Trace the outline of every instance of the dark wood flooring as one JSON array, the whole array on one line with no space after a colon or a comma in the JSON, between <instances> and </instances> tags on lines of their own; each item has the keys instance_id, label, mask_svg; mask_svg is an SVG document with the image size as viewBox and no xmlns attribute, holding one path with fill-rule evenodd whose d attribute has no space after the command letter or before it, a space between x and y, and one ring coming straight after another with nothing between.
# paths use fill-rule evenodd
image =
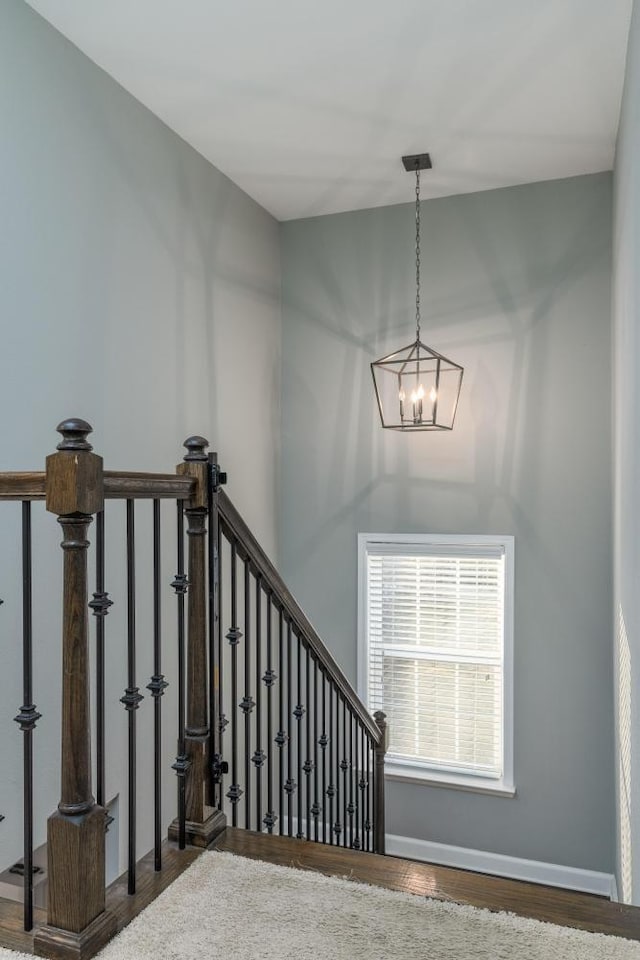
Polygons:
<instances>
[{"instance_id":1,"label":"dark wood flooring","mask_svg":"<svg viewBox=\"0 0 640 960\"><path fill-rule=\"evenodd\" d=\"M213 848L252 858L343 877L400 891L497 911L508 911L518 915L570 927L640 940L640 908L612 902L603 897L396 858L379 856L311 842L229 828L213 843Z\"/></svg>"}]
</instances>

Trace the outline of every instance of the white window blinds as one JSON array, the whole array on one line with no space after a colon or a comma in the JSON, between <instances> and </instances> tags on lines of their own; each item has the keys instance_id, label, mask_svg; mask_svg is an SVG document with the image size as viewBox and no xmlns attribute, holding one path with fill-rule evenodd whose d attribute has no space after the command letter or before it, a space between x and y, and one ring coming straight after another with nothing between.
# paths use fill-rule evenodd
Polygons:
<instances>
[{"instance_id":1,"label":"white window blinds","mask_svg":"<svg viewBox=\"0 0 640 960\"><path fill-rule=\"evenodd\" d=\"M382 709L387 714L390 736L388 759L457 773L500 778L503 772L503 697L505 562L501 545L367 544L368 701L371 709Z\"/></svg>"}]
</instances>

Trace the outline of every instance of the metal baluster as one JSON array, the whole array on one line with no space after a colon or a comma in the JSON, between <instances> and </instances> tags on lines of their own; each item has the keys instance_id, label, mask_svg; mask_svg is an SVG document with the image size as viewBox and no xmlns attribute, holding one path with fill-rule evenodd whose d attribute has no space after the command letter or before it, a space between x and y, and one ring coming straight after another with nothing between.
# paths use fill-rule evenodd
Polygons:
<instances>
[{"instance_id":1,"label":"metal baluster","mask_svg":"<svg viewBox=\"0 0 640 960\"><path fill-rule=\"evenodd\" d=\"M261 605L262 589L261 577L257 575L256 580L256 597L255 601L256 613L256 658L255 662L256 672L255 680L256 696L256 747L252 758L256 771L256 830L261 833L262 827L262 769L266 756L262 748L262 708L261 699L262 679L261 672L262 650L262 609Z\"/></svg>"},{"instance_id":2,"label":"metal baluster","mask_svg":"<svg viewBox=\"0 0 640 960\"><path fill-rule=\"evenodd\" d=\"M357 825L357 790L354 792L354 777L357 777L357 743L354 737L354 718L351 709L349 709L349 750L350 758L349 781L349 807L350 829L350 847L357 850L360 846Z\"/></svg>"},{"instance_id":3,"label":"metal baluster","mask_svg":"<svg viewBox=\"0 0 640 960\"><path fill-rule=\"evenodd\" d=\"M312 815L311 806L311 774L313 771L313 762L311 758L311 700L310 695L311 691L310 680L310 652L308 646L305 649L306 695L306 715L305 719L306 747L306 751L305 760L303 768L305 776L306 820L306 836L307 840L311 840L311 819Z\"/></svg>"},{"instance_id":4,"label":"metal baluster","mask_svg":"<svg viewBox=\"0 0 640 960\"><path fill-rule=\"evenodd\" d=\"M360 756L360 764L358 784L359 790L359 813L361 844L361 848L366 850L366 835L364 825L366 817L364 800L365 778L365 756L366 744L364 731L361 726L359 730Z\"/></svg>"},{"instance_id":5,"label":"metal baluster","mask_svg":"<svg viewBox=\"0 0 640 960\"><path fill-rule=\"evenodd\" d=\"M302 821L302 741L302 721L305 711L304 705L302 703L302 645L300 635L297 633L297 651L296 662L297 684L297 704L294 711L294 715L297 721L296 728L296 749L297 771L297 826L296 837L299 839L303 838Z\"/></svg>"},{"instance_id":6,"label":"metal baluster","mask_svg":"<svg viewBox=\"0 0 640 960\"><path fill-rule=\"evenodd\" d=\"M330 777L331 781L328 790L330 798L331 826L333 837L332 841L338 845L341 832L339 797L338 754L338 710L337 695L334 702L334 695L333 682L330 680ZM334 805L334 799L335 803L336 818L333 817Z\"/></svg>"},{"instance_id":7,"label":"metal baluster","mask_svg":"<svg viewBox=\"0 0 640 960\"><path fill-rule=\"evenodd\" d=\"M365 803L366 813L365 827L366 835L366 850L370 852L372 848L371 839L371 799L370 780L371 762L372 744L369 736L367 733L366 768L366 805Z\"/></svg>"},{"instance_id":8,"label":"metal baluster","mask_svg":"<svg viewBox=\"0 0 640 960\"><path fill-rule=\"evenodd\" d=\"M268 810L263 822L271 835L276 821L273 805L273 746L272 699L273 687L276 677L272 667L272 595L270 590L267 595L267 609L266 613L267 631L267 667L263 680L267 688L267 806Z\"/></svg>"},{"instance_id":9,"label":"metal baluster","mask_svg":"<svg viewBox=\"0 0 640 960\"><path fill-rule=\"evenodd\" d=\"M237 827L237 806L243 791L238 784L237 753L238 742L237 721L237 648L242 634L237 625L237 545L235 539L231 543L231 613L232 625L226 636L231 646L231 726L232 746L231 785L226 795L232 805L232 825Z\"/></svg>"},{"instance_id":10,"label":"metal baluster","mask_svg":"<svg viewBox=\"0 0 640 960\"><path fill-rule=\"evenodd\" d=\"M326 675L323 669L322 674L322 733L319 741L322 751L322 842L327 844L327 748L329 745L329 737L327 733L326 714L326 702L327 698L326 681ZM329 843L331 840L331 821L329 821Z\"/></svg>"},{"instance_id":11,"label":"metal baluster","mask_svg":"<svg viewBox=\"0 0 640 960\"><path fill-rule=\"evenodd\" d=\"M96 619L96 801L99 806L105 806L105 626L104 619L113 603L104 589L105 546L104 523L104 511L99 511L96 516L96 588L89 605Z\"/></svg>"},{"instance_id":12,"label":"metal baluster","mask_svg":"<svg viewBox=\"0 0 640 960\"><path fill-rule=\"evenodd\" d=\"M190 763L186 753L185 728L185 597L188 587L188 579L185 573L184 560L184 501L177 501L177 573L171 585L175 591L177 602L178 709L178 750L175 762L172 766L176 773L178 780L178 843L180 851L186 848L186 776Z\"/></svg>"},{"instance_id":13,"label":"metal baluster","mask_svg":"<svg viewBox=\"0 0 640 960\"><path fill-rule=\"evenodd\" d=\"M319 823L318 823L320 812L318 790L318 778L319 774L318 763L318 661L314 656L313 693L313 703L314 707L313 716L313 763L314 767L313 790L313 803L312 810L314 821L314 841L319 842Z\"/></svg>"},{"instance_id":14,"label":"metal baluster","mask_svg":"<svg viewBox=\"0 0 640 960\"><path fill-rule=\"evenodd\" d=\"M342 784L343 808L343 846L347 846L348 802L348 795L347 774L348 770L347 747L347 731L346 708L346 701L342 698L342 759L340 765L343 777Z\"/></svg>"},{"instance_id":15,"label":"metal baluster","mask_svg":"<svg viewBox=\"0 0 640 960\"><path fill-rule=\"evenodd\" d=\"M14 718L23 734L23 890L24 894L23 911L23 923L25 931L30 931L33 926L33 730L41 716L33 703L32 677L33 671L32 596L32 556L31 505L30 501L22 501L22 575L23 643L23 702L18 715Z\"/></svg>"},{"instance_id":16,"label":"metal baluster","mask_svg":"<svg viewBox=\"0 0 640 960\"><path fill-rule=\"evenodd\" d=\"M296 786L292 776L292 767L291 738L289 734L287 746L287 780L285 784L285 790L287 797L288 836L293 836L292 819L292 796ZM287 708L288 728L290 730L293 716L292 707L292 686L291 682L292 652L292 627L290 619L287 622Z\"/></svg>"},{"instance_id":17,"label":"metal baluster","mask_svg":"<svg viewBox=\"0 0 640 960\"><path fill-rule=\"evenodd\" d=\"M278 834L283 835L284 827L284 748L286 741L286 732L284 728L284 666L283 643L283 612L280 606L278 615L279 635L279 728L275 741L279 749L279 805L278 812L280 825Z\"/></svg>"},{"instance_id":18,"label":"metal baluster","mask_svg":"<svg viewBox=\"0 0 640 960\"><path fill-rule=\"evenodd\" d=\"M250 774L251 768L250 764L251 754L251 713L254 706L254 702L250 694L250 639L251 627L250 618L251 614L250 603L250 564L248 556L245 560L244 575L244 624L245 632L244 655L244 696L240 704L245 720L244 730L245 736L244 748L245 760L245 828L250 830L251 784Z\"/></svg>"},{"instance_id":19,"label":"metal baluster","mask_svg":"<svg viewBox=\"0 0 640 960\"><path fill-rule=\"evenodd\" d=\"M208 588L208 665L209 669L208 686L208 709L210 740L210 755L208 759L208 804L214 808L217 804L217 787L219 783L219 771L220 757L219 742L220 734L217 726L216 693L217 672L219 667L217 638L219 621L219 597L218 580L219 558L219 529L218 516L214 504L214 486L216 482L217 456L211 452L208 456L209 463L207 480L208 496L208 521L207 548Z\"/></svg>"},{"instance_id":20,"label":"metal baluster","mask_svg":"<svg viewBox=\"0 0 640 960\"><path fill-rule=\"evenodd\" d=\"M127 553L127 687L121 700L128 714L128 892L131 896L136 891L136 712L143 697L136 685L136 654L135 643L136 639L135 594L135 525L134 502L131 498L126 501Z\"/></svg>"},{"instance_id":21,"label":"metal baluster","mask_svg":"<svg viewBox=\"0 0 640 960\"><path fill-rule=\"evenodd\" d=\"M223 578L222 555L222 534L219 522L217 528L217 572L215 586L217 593L216 656L218 692L217 715L218 743L217 769L218 797L217 803L219 811L223 809L224 801L224 775L226 768L224 760L224 734L228 721L225 715L223 699L225 690L223 676L224 657L223 644L223 593L222 588Z\"/></svg>"},{"instance_id":22,"label":"metal baluster","mask_svg":"<svg viewBox=\"0 0 640 960\"><path fill-rule=\"evenodd\" d=\"M161 790L162 783L161 774L162 729L161 699L168 684L161 671L161 556L160 501L154 498L153 505L153 670L153 675L147 687L154 700L154 869L159 872L162 868L162 857L161 853L162 839Z\"/></svg>"}]
</instances>

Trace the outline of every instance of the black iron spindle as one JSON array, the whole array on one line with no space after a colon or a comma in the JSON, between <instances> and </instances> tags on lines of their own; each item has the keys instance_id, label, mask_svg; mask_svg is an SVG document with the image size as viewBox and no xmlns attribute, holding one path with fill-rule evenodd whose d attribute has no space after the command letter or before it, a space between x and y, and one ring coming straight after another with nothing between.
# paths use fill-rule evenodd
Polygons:
<instances>
[{"instance_id":1,"label":"black iron spindle","mask_svg":"<svg viewBox=\"0 0 640 960\"><path fill-rule=\"evenodd\" d=\"M306 749L305 760L303 768L305 776L306 821L306 836L307 840L311 840L311 834L312 824L311 775L313 771L313 762L311 758L311 720L312 716L311 709L310 662L310 652L308 647L305 647L305 684L306 708L305 725L306 741L305 745Z\"/></svg>"},{"instance_id":2,"label":"black iron spindle","mask_svg":"<svg viewBox=\"0 0 640 960\"><path fill-rule=\"evenodd\" d=\"M128 714L128 894L133 895L136 889L136 712L143 697L136 685L136 627L135 604L136 600L135 587L135 527L134 500L128 499L126 503L126 517L127 539L126 549L127 577L127 687L121 700Z\"/></svg>"},{"instance_id":3,"label":"black iron spindle","mask_svg":"<svg viewBox=\"0 0 640 960\"><path fill-rule=\"evenodd\" d=\"M226 474L221 471L218 462L217 453L211 452L208 456L208 515L209 519L208 538L209 641L209 717L210 735L209 792L208 803L222 812L224 804L224 775L227 769L223 754L223 737L227 722L224 712L223 703L224 688L223 684L222 587L222 535L218 499L220 485L226 483Z\"/></svg>"},{"instance_id":4,"label":"black iron spindle","mask_svg":"<svg viewBox=\"0 0 640 960\"><path fill-rule=\"evenodd\" d=\"M296 836L300 841L304 835L302 831L302 720L305 711L302 701L302 643L299 632L296 636L296 676L297 680L296 689L296 704L293 714L296 719L296 754L298 799L297 808L297 823Z\"/></svg>"},{"instance_id":5,"label":"black iron spindle","mask_svg":"<svg viewBox=\"0 0 640 960\"><path fill-rule=\"evenodd\" d=\"M178 673L178 750L175 762L172 766L176 773L178 780L178 842L180 851L186 848L186 774L190 766L190 762L186 753L185 726L185 597L188 587L188 579L185 573L184 544L184 501L177 501L177 572L171 585L175 591L177 602L177 643Z\"/></svg>"},{"instance_id":6,"label":"black iron spindle","mask_svg":"<svg viewBox=\"0 0 640 960\"><path fill-rule=\"evenodd\" d=\"M279 702L279 729L275 741L279 749L279 800L278 813L280 826L278 831L282 836L284 832L284 750L287 739L287 735L284 725L284 661L283 612L280 606L278 613L279 645L279 680L278 684Z\"/></svg>"},{"instance_id":7,"label":"black iron spindle","mask_svg":"<svg viewBox=\"0 0 640 960\"><path fill-rule=\"evenodd\" d=\"M365 828L366 844L366 850L369 851L372 849L371 838L371 798L370 779L371 767L372 745L369 735L367 733L366 768L365 806L366 812Z\"/></svg>"},{"instance_id":8,"label":"black iron spindle","mask_svg":"<svg viewBox=\"0 0 640 960\"><path fill-rule=\"evenodd\" d=\"M208 803L213 807L218 806L217 791L220 769L219 728L217 724L216 691L218 664L218 647L216 642L218 634L219 600L218 578L219 558L218 550L219 538L219 524L215 501L214 487L216 480L217 458L215 453L208 453L208 521L207 544L208 594L208 665L209 669L208 684L208 711L210 731L210 751L208 777Z\"/></svg>"},{"instance_id":9,"label":"black iron spindle","mask_svg":"<svg viewBox=\"0 0 640 960\"><path fill-rule=\"evenodd\" d=\"M263 821L268 833L272 834L276 820L273 805L273 752L272 745L273 741L272 700L273 685L277 679L272 666L272 621L273 615L271 590L267 595L266 623L267 627L267 667L263 680L267 689L267 812Z\"/></svg>"},{"instance_id":10,"label":"black iron spindle","mask_svg":"<svg viewBox=\"0 0 640 960\"><path fill-rule=\"evenodd\" d=\"M168 684L162 673L161 632L161 548L160 499L154 499L153 504L153 675L147 687L154 701L154 869L159 872L162 868L162 806L161 802L162 772L161 762L162 756L162 716L161 699Z\"/></svg>"},{"instance_id":11,"label":"black iron spindle","mask_svg":"<svg viewBox=\"0 0 640 960\"><path fill-rule=\"evenodd\" d=\"M331 843L339 843L341 828L339 820L339 779L337 775L338 749L337 706L334 702L333 689L333 681L329 682L329 694L330 752L329 772L330 782L327 792L330 802ZM336 818L334 822L334 802L335 801Z\"/></svg>"},{"instance_id":12,"label":"black iron spindle","mask_svg":"<svg viewBox=\"0 0 640 960\"><path fill-rule=\"evenodd\" d=\"M354 791L354 776L357 776L357 746L354 739L354 718L351 710L349 707L349 755L350 763L348 775L349 777L349 805L348 810L349 814L350 836L349 835L350 846L355 849L359 849L359 837L356 844L357 832L357 795Z\"/></svg>"},{"instance_id":13,"label":"black iron spindle","mask_svg":"<svg viewBox=\"0 0 640 960\"><path fill-rule=\"evenodd\" d=\"M223 614L223 598L222 531L218 521L217 530L217 568L215 586L217 593L217 611L216 638L217 652L216 663L218 672L217 677L217 717L218 739L218 753L215 759L214 779L218 785L218 809L222 811L224 804L224 776L228 769L228 765L224 760L224 734L229 722L225 714L224 699L225 690L224 681Z\"/></svg>"},{"instance_id":14,"label":"black iron spindle","mask_svg":"<svg viewBox=\"0 0 640 960\"><path fill-rule=\"evenodd\" d=\"M288 836L293 836L292 815L293 803L293 799L292 795L296 788L295 782L292 776L292 747L290 734L287 738L287 780L285 784L285 791L287 794L287 828ZM288 619L287 624L287 714L288 730L291 729L293 713L292 704L292 629L291 619Z\"/></svg>"},{"instance_id":15,"label":"black iron spindle","mask_svg":"<svg viewBox=\"0 0 640 960\"><path fill-rule=\"evenodd\" d=\"M364 799L365 777L365 756L366 742L363 728L359 728L359 758L360 756L359 768L358 785L359 791L358 795L359 799L359 816L361 844L361 849L366 849L365 841L366 839L364 825L366 817Z\"/></svg>"},{"instance_id":16,"label":"black iron spindle","mask_svg":"<svg viewBox=\"0 0 640 960\"><path fill-rule=\"evenodd\" d=\"M319 741L322 751L322 833L323 843L327 843L327 749L329 745L329 737L327 733L327 727L326 718L327 712L326 708L327 704L326 675L323 669L322 674L322 733ZM331 840L331 820L329 820L329 843Z\"/></svg>"},{"instance_id":17,"label":"black iron spindle","mask_svg":"<svg viewBox=\"0 0 640 960\"><path fill-rule=\"evenodd\" d=\"M89 605L96 619L96 800L98 805L104 806L106 801L105 792L106 774L105 769L105 619L113 603L104 588L105 556L105 538L104 511L99 511L96 515L96 587Z\"/></svg>"},{"instance_id":18,"label":"black iron spindle","mask_svg":"<svg viewBox=\"0 0 640 960\"><path fill-rule=\"evenodd\" d=\"M262 747L262 705L261 701L262 681L261 671L262 659L262 587L261 578L258 574L256 578L255 607L255 662L256 716L256 738L255 751L252 758L256 772L256 830L261 833L262 827L262 770L266 757Z\"/></svg>"},{"instance_id":19,"label":"black iron spindle","mask_svg":"<svg viewBox=\"0 0 640 960\"><path fill-rule=\"evenodd\" d=\"M296 837L299 839L303 838L302 819L303 806L302 762L302 722L305 711L302 701L302 645L300 635L296 634L297 643L296 647L297 701L294 713L296 720L296 740L297 784L297 824Z\"/></svg>"},{"instance_id":20,"label":"black iron spindle","mask_svg":"<svg viewBox=\"0 0 640 960\"><path fill-rule=\"evenodd\" d=\"M244 565L244 628L245 632L244 653L244 695L239 707L243 712L245 721L244 726L244 748L245 762L244 766L245 782L245 828L250 830L251 812L251 714L254 707L254 702L250 693L251 678L250 674L251 666L250 646L251 626L250 565L248 556Z\"/></svg>"},{"instance_id":21,"label":"black iron spindle","mask_svg":"<svg viewBox=\"0 0 640 960\"><path fill-rule=\"evenodd\" d=\"M237 806L243 792L238 784L238 773L237 758L238 746L237 713L237 648L242 635L237 624L237 545L235 539L231 543L231 616L232 624L226 636L231 648L231 732L232 744L231 785L226 795L232 805L232 825L237 827Z\"/></svg>"},{"instance_id":22,"label":"black iron spindle","mask_svg":"<svg viewBox=\"0 0 640 960\"><path fill-rule=\"evenodd\" d=\"M342 774L343 825L343 832L342 836L343 846L347 847L348 831L348 791L347 774L348 770L347 751L347 730L346 701L341 698L342 710L342 759L340 763L340 767Z\"/></svg>"},{"instance_id":23,"label":"black iron spindle","mask_svg":"<svg viewBox=\"0 0 640 960\"><path fill-rule=\"evenodd\" d=\"M318 789L319 766L318 761L318 662L314 656L313 663L313 799L312 812L314 823L314 841L319 842L319 817L320 813Z\"/></svg>"},{"instance_id":24,"label":"black iron spindle","mask_svg":"<svg viewBox=\"0 0 640 960\"><path fill-rule=\"evenodd\" d=\"M14 718L23 734L23 890L24 894L23 911L23 923L25 931L30 931L33 926L33 732L40 716L33 701L33 641L32 618L32 552L31 507L30 501L22 501L22 564L23 702L18 715Z\"/></svg>"}]
</instances>

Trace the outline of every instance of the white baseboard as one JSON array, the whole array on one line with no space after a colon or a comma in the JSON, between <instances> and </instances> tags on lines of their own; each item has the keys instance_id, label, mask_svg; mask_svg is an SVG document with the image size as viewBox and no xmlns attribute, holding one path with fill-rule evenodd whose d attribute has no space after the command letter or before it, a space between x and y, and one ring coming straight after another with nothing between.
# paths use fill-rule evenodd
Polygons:
<instances>
[{"instance_id":1,"label":"white baseboard","mask_svg":"<svg viewBox=\"0 0 640 960\"><path fill-rule=\"evenodd\" d=\"M386 834L386 852L390 855L483 873L594 894L617 900L617 887L614 875L595 871L519 858L396 835Z\"/></svg>"}]
</instances>

